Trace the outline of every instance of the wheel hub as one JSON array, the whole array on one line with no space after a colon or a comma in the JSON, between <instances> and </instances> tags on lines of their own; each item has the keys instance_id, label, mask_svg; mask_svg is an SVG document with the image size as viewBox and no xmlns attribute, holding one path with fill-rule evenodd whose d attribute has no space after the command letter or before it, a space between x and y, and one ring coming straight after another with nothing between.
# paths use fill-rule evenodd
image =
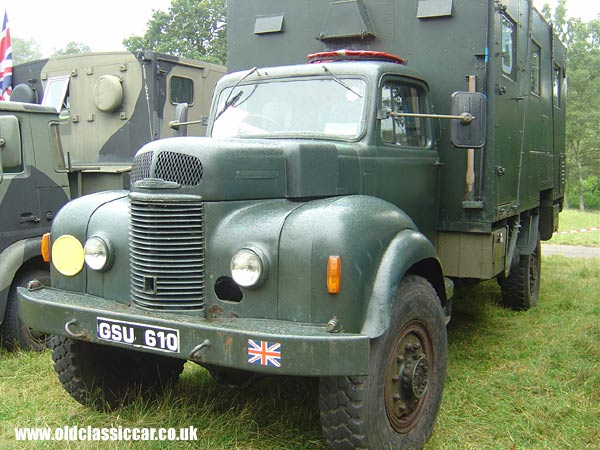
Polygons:
<instances>
[{"instance_id":1,"label":"wheel hub","mask_svg":"<svg viewBox=\"0 0 600 450\"><path fill-rule=\"evenodd\" d=\"M431 361L433 351L431 341L425 327L419 323L411 323L399 335L393 350L388 360L385 389L386 412L391 425L397 432L405 433L411 429L419 420L427 394L429 385Z\"/></svg>"},{"instance_id":2,"label":"wheel hub","mask_svg":"<svg viewBox=\"0 0 600 450\"><path fill-rule=\"evenodd\" d=\"M420 357L414 364L409 378L410 382L410 386L413 394L415 398L419 399L423 397L427 390L428 386L428 380L429 366L426 357Z\"/></svg>"}]
</instances>

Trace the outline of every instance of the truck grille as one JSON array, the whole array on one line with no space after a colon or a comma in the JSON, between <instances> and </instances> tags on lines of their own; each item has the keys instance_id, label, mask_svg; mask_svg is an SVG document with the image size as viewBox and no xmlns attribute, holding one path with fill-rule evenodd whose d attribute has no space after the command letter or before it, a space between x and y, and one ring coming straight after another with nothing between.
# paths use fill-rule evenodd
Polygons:
<instances>
[{"instance_id":1,"label":"truck grille","mask_svg":"<svg viewBox=\"0 0 600 450\"><path fill-rule=\"evenodd\" d=\"M137 155L134 159L131 171L131 182L133 183L150 177L178 183L183 186L190 187L199 185L202 180L203 172L203 167L201 161L195 156L169 151L163 151L157 154L156 161L152 171L152 164L154 153L149 151Z\"/></svg>"},{"instance_id":2,"label":"truck grille","mask_svg":"<svg viewBox=\"0 0 600 450\"><path fill-rule=\"evenodd\" d=\"M167 199L132 193L130 211L130 276L132 301L139 306L146 308L170 310L203 310L205 299L205 249L203 219L203 203L197 196L187 199L183 196Z\"/></svg>"}]
</instances>

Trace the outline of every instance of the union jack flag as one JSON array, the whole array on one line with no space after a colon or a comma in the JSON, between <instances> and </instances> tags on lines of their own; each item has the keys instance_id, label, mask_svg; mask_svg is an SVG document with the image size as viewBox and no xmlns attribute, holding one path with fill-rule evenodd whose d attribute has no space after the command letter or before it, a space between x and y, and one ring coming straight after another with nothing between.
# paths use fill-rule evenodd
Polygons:
<instances>
[{"instance_id":1,"label":"union jack flag","mask_svg":"<svg viewBox=\"0 0 600 450\"><path fill-rule=\"evenodd\" d=\"M248 342L248 362L251 364L256 364L264 366L281 367L281 344L272 342L260 341L249 339Z\"/></svg>"},{"instance_id":2,"label":"union jack flag","mask_svg":"<svg viewBox=\"0 0 600 450\"><path fill-rule=\"evenodd\" d=\"M5 10L3 23L0 38L0 100L9 100L12 92L12 50L9 26L7 14Z\"/></svg>"}]
</instances>

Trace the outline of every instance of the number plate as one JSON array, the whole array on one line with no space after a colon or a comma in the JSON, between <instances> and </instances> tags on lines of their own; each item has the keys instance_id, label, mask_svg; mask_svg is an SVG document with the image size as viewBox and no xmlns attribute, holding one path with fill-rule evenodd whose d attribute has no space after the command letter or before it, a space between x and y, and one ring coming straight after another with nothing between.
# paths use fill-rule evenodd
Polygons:
<instances>
[{"instance_id":1,"label":"number plate","mask_svg":"<svg viewBox=\"0 0 600 450\"><path fill-rule=\"evenodd\" d=\"M97 333L98 339L106 341L124 344L136 347L141 347L164 352L179 353L179 330L140 323L120 321L112 319L97 317Z\"/></svg>"}]
</instances>

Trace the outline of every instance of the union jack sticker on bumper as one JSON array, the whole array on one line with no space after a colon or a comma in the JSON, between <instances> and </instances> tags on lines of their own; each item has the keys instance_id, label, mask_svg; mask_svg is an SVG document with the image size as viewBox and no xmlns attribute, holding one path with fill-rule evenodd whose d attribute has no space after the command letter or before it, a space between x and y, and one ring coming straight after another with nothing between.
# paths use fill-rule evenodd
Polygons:
<instances>
[{"instance_id":1,"label":"union jack sticker on bumper","mask_svg":"<svg viewBox=\"0 0 600 450\"><path fill-rule=\"evenodd\" d=\"M250 339L248 341L248 363L260 365L264 366L281 367L281 343L262 341Z\"/></svg>"}]
</instances>

